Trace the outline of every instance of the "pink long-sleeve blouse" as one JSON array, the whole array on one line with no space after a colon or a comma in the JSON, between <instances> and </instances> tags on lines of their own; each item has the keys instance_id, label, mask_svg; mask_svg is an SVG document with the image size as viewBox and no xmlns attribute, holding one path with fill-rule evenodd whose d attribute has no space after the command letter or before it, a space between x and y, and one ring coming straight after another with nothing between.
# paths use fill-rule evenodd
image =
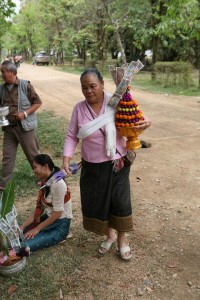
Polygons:
<instances>
[{"instance_id":1,"label":"pink long-sleeve blouse","mask_svg":"<svg viewBox=\"0 0 200 300\"><path fill-rule=\"evenodd\" d=\"M79 142L77 135L79 130L83 125L97 117L97 116L90 106L90 111L88 108L89 103L86 104L86 99L76 104L72 112L71 119L67 130L64 144L64 148L63 155L67 156L72 158L75 152L76 147ZM98 130L82 140L81 151L82 158L86 161L94 163L98 163L106 161L112 160L113 158L107 156L105 149L105 137L99 128ZM120 136L116 130L117 137L116 135L116 146L118 151L115 155L115 159L120 158L120 153L123 157L126 153L126 142L125 138ZM99 115L101 115L105 112L105 108L112 94L104 93L104 99L102 107ZM105 125L101 129L105 134Z\"/></svg>"}]
</instances>

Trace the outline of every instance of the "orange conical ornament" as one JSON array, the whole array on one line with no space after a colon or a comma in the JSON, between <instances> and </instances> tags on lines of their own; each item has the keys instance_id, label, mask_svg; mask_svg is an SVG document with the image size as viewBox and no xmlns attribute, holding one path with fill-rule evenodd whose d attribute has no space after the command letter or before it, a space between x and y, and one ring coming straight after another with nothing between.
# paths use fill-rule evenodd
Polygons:
<instances>
[{"instance_id":1,"label":"orange conical ornament","mask_svg":"<svg viewBox=\"0 0 200 300\"><path fill-rule=\"evenodd\" d=\"M139 122L139 121L143 120L142 112L139 107L137 103L133 98L130 93L130 87L128 87L117 106L116 121L116 126L118 130L121 135L127 137L127 140L126 145L127 149L132 150L141 148L141 144L139 140L138 141L138 137L142 132L144 130L140 130L134 129L135 123Z\"/></svg>"},{"instance_id":2,"label":"orange conical ornament","mask_svg":"<svg viewBox=\"0 0 200 300\"><path fill-rule=\"evenodd\" d=\"M138 141L138 137L142 132L144 130L138 130L134 128L136 122L143 120L142 112L139 108L138 104L133 98L130 93L130 87L129 85L131 81L133 76L142 68L143 68L143 64L138 60L136 61L132 61L129 65L125 64L120 67L109 66L109 70L111 74L116 85L116 90L110 99L108 105L112 107L117 109L116 118L116 126L118 130L121 135L127 137L127 141L126 145L127 149L132 150L136 149L141 148L141 144L139 140Z\"/></svg>"}]
</instances>

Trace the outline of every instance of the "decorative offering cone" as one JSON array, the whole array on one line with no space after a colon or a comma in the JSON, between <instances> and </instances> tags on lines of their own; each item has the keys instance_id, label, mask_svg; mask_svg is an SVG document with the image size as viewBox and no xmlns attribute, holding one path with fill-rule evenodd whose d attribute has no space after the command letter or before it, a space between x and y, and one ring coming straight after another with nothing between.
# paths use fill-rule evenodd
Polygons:
<instances>
[{"instance_id":1,"label":"decorative offering cone","mask_svg":"<svg viewBox=\"0 0 200 300\"><path fill-rule=\"evenodd\" d=\"M28 257L30 252L30 248L25 245L24 241L24 237L19 227L17 220L17 213L14 204L14 185L12 180L8 182L0 200L0 275L6 276L10 276L21 271L25 267L26 263L26 257Z\"/></svg>"},{"instance_id":2,"label":"decorative offering cone","mask_svg":"<svg viewBox=\"0 0 200 300\"><path fill-rule=\"evenodd\" d=\"M123 95L119 103L118 102L116 117L116 126L118 130L121 135L127 137L127 140L126 145L127 149L132 150L141 148L141 144L139 140L138 141L138 137L142 132L144 130L138 130L134 129L135 123L139 122L139 121L143 120L142 112L139 108L138 104L137 103L133 98L130 93L130 87L128 87L126 91Z\"/></svg>"},{"instance_id":3,"label":"decorative offering cone","mask_svg":"<svg viewBox=\"0 0 200 300\"><path fill-rule=\"evenodd\" d=\"M120 67L109 66L109 70L116 85L116 90L109 101L108 105L114 108L117 108L116 119L116 126L118 130L121 135L127 137L126 146L128 150L132 150L136 149L141 148L141 144L139 140L138 141L138 137L142 132L143 130L134 129L135 123L139 122L139 121L143 120L142 112L139 108L138 104L133 98L130 93L130 87L129 85L134 75L142 68L143 68L143 64L138 60L136 61L132 61L129 65L125 64Z\"/></svg>"}]
</instances>

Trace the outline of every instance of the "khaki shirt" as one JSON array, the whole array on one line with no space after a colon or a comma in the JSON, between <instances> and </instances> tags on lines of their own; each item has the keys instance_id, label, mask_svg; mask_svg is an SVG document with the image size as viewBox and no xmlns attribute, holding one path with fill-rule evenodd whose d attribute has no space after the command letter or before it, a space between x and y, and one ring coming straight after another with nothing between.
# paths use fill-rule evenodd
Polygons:
<instances>
[{"instance_id":1,"label":"khaki shirt","mask_svg":"<svg viewBox=\"0 0 200 300\"><path fill-rule=\"evenodd\" d=\"M12 115L18 112L18 90L19 80L17 76L16 82L15 82L10 91L8 87L4 88L3 97L3 105L4 107L7 106L9 107L9 113L7 117L6 117L8 120L10 124L16 124L17 122L15 117L16 116ZM27 92L27 96L29 100L31 105L36 104L41 104L42 102L40 98L36 92L35 91L32 85L28 81Z\"/></svg>"}]
</instances>

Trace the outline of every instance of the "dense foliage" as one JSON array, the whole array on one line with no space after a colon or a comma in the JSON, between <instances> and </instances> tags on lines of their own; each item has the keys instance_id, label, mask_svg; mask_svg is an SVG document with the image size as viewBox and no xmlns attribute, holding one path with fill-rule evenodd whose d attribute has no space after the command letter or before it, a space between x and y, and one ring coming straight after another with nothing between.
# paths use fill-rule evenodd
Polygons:
<instances>
[{"instance_id":1,"label":"dense foliage","mask_svg":"<svg viewBox=\"0 0 200 300\"><path fill-rule=\"evenodd\" d=\"M117 58L119 52L121 62L128 62L139 58L144 61L145 54L145 50L152 49L153 53L152 60L153 65L157 61L180 61L191 62L193 66L199 69L200 63L200 0L146 0L142 1L136 0L96 0L92 1L88 0L30 0L25 2L18 15L14 17L12 26L7 30L1 45L8 49L12 49L13 52L19 52L23 54L25 58L29 58L34 55L36 51L44 50L51 54L56 63L62 64L66 61L71 61L75 56L84 63L87 59L91 59L95 61L103 61L108 58ZM154 75L152 72L152 79Z\"/></svg>"},{"instance_id":2,"label":"dense foliage","mask_svg":"<svg viewBox=\"0 0 200 300\"><path fill-rule=\"evenodd\" d=\"M9 27L9 25L11 25L9 18L14 12L15 5L12 0L1 0L0 3L0 50L1 50L3 43L3 38L2 38L7 31Z\"/></svg>"}]
</instances>

